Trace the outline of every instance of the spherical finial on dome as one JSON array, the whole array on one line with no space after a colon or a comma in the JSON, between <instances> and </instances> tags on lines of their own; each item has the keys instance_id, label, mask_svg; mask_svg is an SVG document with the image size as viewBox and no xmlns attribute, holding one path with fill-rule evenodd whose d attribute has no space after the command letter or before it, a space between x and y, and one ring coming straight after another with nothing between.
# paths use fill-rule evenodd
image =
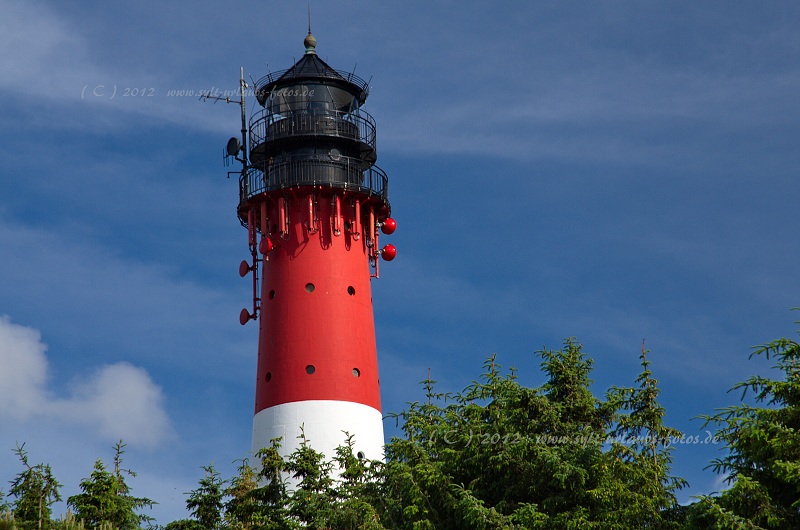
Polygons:
<instances>
[{"instance_id":1,"label":"spherical finial on dome","mask_svg":"<svg viewBox=\"0 0 800 530\"><path fill-rule=\"evenodd\" d=\"M315 38L310 31L304 40L304 45L306 49L306 54L316 54L315 49L317 42Z\"/></svg>"}]
</instances>

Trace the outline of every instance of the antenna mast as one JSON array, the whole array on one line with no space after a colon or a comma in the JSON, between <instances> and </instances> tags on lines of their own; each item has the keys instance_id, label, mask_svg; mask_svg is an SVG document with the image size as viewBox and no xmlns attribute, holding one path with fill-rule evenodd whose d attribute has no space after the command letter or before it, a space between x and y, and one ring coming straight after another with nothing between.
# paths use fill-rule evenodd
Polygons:
<instances>
[{"instance_id":1,"label":"antenna mast","mask_svg":"<svg viewBox=\"0 0 800 530\"><path fill-rule=\"evenodd\" d=\"M242 162L243 168L242 170L243 176L246 174L248 165L248 154L247 131L245 95L247 84L244 78L244 74L243 67L240 67L240 101L239 101L241 113L241 124L242 146Z\"/></svg>"},{"instance_id":2,"label":"antenna mast","mask_svg":"<svg viewBox=\"0 0 800 530\"><path fill-rule=\"evenodd\" d=\"M238 100L233 100L229 97L216 96L211 93L205 93L200 95L200 99L204 101L208 100L221 101L240 105L241 121L241 145L240 149L242 156L235 158L242 163L242 177L246 176L249 163L248 161L246 107L245 95L248 85L245 80L243 67L240 67L240 96Z\"/></svg>"}]
</instances>

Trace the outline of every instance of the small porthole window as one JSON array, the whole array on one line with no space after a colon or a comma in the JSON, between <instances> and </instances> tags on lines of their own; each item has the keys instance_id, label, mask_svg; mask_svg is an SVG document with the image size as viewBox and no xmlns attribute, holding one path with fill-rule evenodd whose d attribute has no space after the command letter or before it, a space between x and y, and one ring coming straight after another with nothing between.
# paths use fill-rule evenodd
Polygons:
<instances>
[{"instance_id":1,"label":"small porthole window","mask_svg":"<svg viewBox=\"0 0 800 530\"><path fill-rule=\"evenodd\" d=\"M363 460L365 457L365 456L364 452L360 451L358 451L356 456L359 460Z\"/></svg>"},{"instance_id":2,"label":"small porthole window","mask_svg":"<svg viewBox=\"0 0 800 530\"><path fill-rule=\"evenodd\" d=\"M353 368L352 371L352 375L357 378L361 376L360 371L358 368Z\"/></svg>"},{"instance_id":3,"label":"small porthole window","mask_svg":"<svg viewBox=\"0 0 800 530\"><path fill-rule=\"evenodd\" d=\"M355 295L355 288L352 286L348 286L347 290L348 294L352 296Z\"/></svg>"},{"instance_id":4,"label":"small porthole window","mask_svg":"<svg viewBox=\"0 0 800 530\"><path fill-rule=\"evenodd\" d=\"M271 381L272 376L271 372L267 372L265 376L265 381L267 382Z\"/></svg>"},{"instance_id":5,"label":"small porthole window","mask_svg":"<svg viewBox=\"0 0 800 530\"><path fill-rule=\"evenodd\" d=\"M306 373L310 375L315 373L315 366L313 365L307 365L306 368Z\"/></svg>"},{"instance_id":6,"label":"small porthole window","mask_svg":"<svg viewBox=\"0 0 800 530\"><path fill-rule=\"evenodd\" d=\"M315 285L312 283L307 283L305 286L305 290L310 293L314 291L315 289Z\"/></svg>"}]
</instances>

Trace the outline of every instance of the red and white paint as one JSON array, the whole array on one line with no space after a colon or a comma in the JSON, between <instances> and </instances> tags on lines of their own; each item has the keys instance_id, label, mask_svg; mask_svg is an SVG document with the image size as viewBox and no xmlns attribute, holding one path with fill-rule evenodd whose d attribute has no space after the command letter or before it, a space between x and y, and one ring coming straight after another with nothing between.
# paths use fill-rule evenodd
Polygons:
<instances>
[{"instance_id":1,"label":"red and white paint","mask_svg":"<svg viewBox=\"0 0 800 530\"><path fill-rule=\"evenodd\" d=\"M258 361L252 448L254 454L280 437L281 453L288 456L300 445L302 432L311 447L332 459L336 448L352 436L356 455L369 459L383 459L383 440L380 389L370 279L378 276L378 257L391 261L397 253L393 245L378 246L379 233L390 234L395 230L387 195L387 176L375 165L375 121L359 108L367 98L368 84L354 75L335 71L315 55L316 40L308 33L305 56L286 72L268 75L255 86L258 101L265 109L254 114L250 124L250 161L244 154L240 183L239 219L247 228L252 260L242 262L239 273L253 278L253 310L242 310L241 324L257 319L259 323ZM228 147L229 155L237 155L240 144L233 138Z\"/></svg>"},{"instance_id":2,"label":"red and white paint","mask_svg":"<svg viewBox=\"0 0 800 530\"><path fill-rule=\"evenodd\" d=\"M337 446L345 442L345 431L354 436L355 449L370 459L382 458L383 432L380 399L380 388L370 282L368 236L371 229L360 219L354 219L354 202L363 198L311 189L294 192L290 198L271 205L268 218L281 219L279 208L285 208L287 233L276 230L278 239L263 265L253 450L269 445L271 438L282 437L283 453L290 454L298 445L301 426L312 447L330 457ZM311 230L307 206L310 198L314 205Z\"/></svg>"}]
</instances>

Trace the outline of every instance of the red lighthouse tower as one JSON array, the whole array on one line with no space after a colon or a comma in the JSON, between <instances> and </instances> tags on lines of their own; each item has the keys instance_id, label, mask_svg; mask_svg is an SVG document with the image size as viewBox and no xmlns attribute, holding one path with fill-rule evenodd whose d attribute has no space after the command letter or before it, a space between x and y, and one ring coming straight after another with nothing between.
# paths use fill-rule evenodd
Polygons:
<instances>
[{"instance_id":1,"label":"red lighthouse tower","mask_svg":"<svg viewBox=\"0 0 800 530\"><path fill-rule=\"evenodd\" d=\"M379 231L389 235L394 229L387 192L387 174L376 166L376 131L374 119L361 108L368 95L368 83L356 76L333 69L316 54L316 39L308 32L303 57L289 69L269 74L256 82L255 91L260 108L249 120L249 160L246 148L233 139L227 148L230 155L243 152L238 217L247 229L252 260L242 262L240 274L253 276L253 310L242 310L240 322L259 321L257 376L252 448L254 452L280 437L284 455L296 449L301 428L312 447L331 457L335 448L345 442L345 432L354 436L356 452L368 458L381 458L384 444L370 278L378 276L379 259L392 260L397 250L391 245L378 247Z\"/></svg>"}]
</instances>

